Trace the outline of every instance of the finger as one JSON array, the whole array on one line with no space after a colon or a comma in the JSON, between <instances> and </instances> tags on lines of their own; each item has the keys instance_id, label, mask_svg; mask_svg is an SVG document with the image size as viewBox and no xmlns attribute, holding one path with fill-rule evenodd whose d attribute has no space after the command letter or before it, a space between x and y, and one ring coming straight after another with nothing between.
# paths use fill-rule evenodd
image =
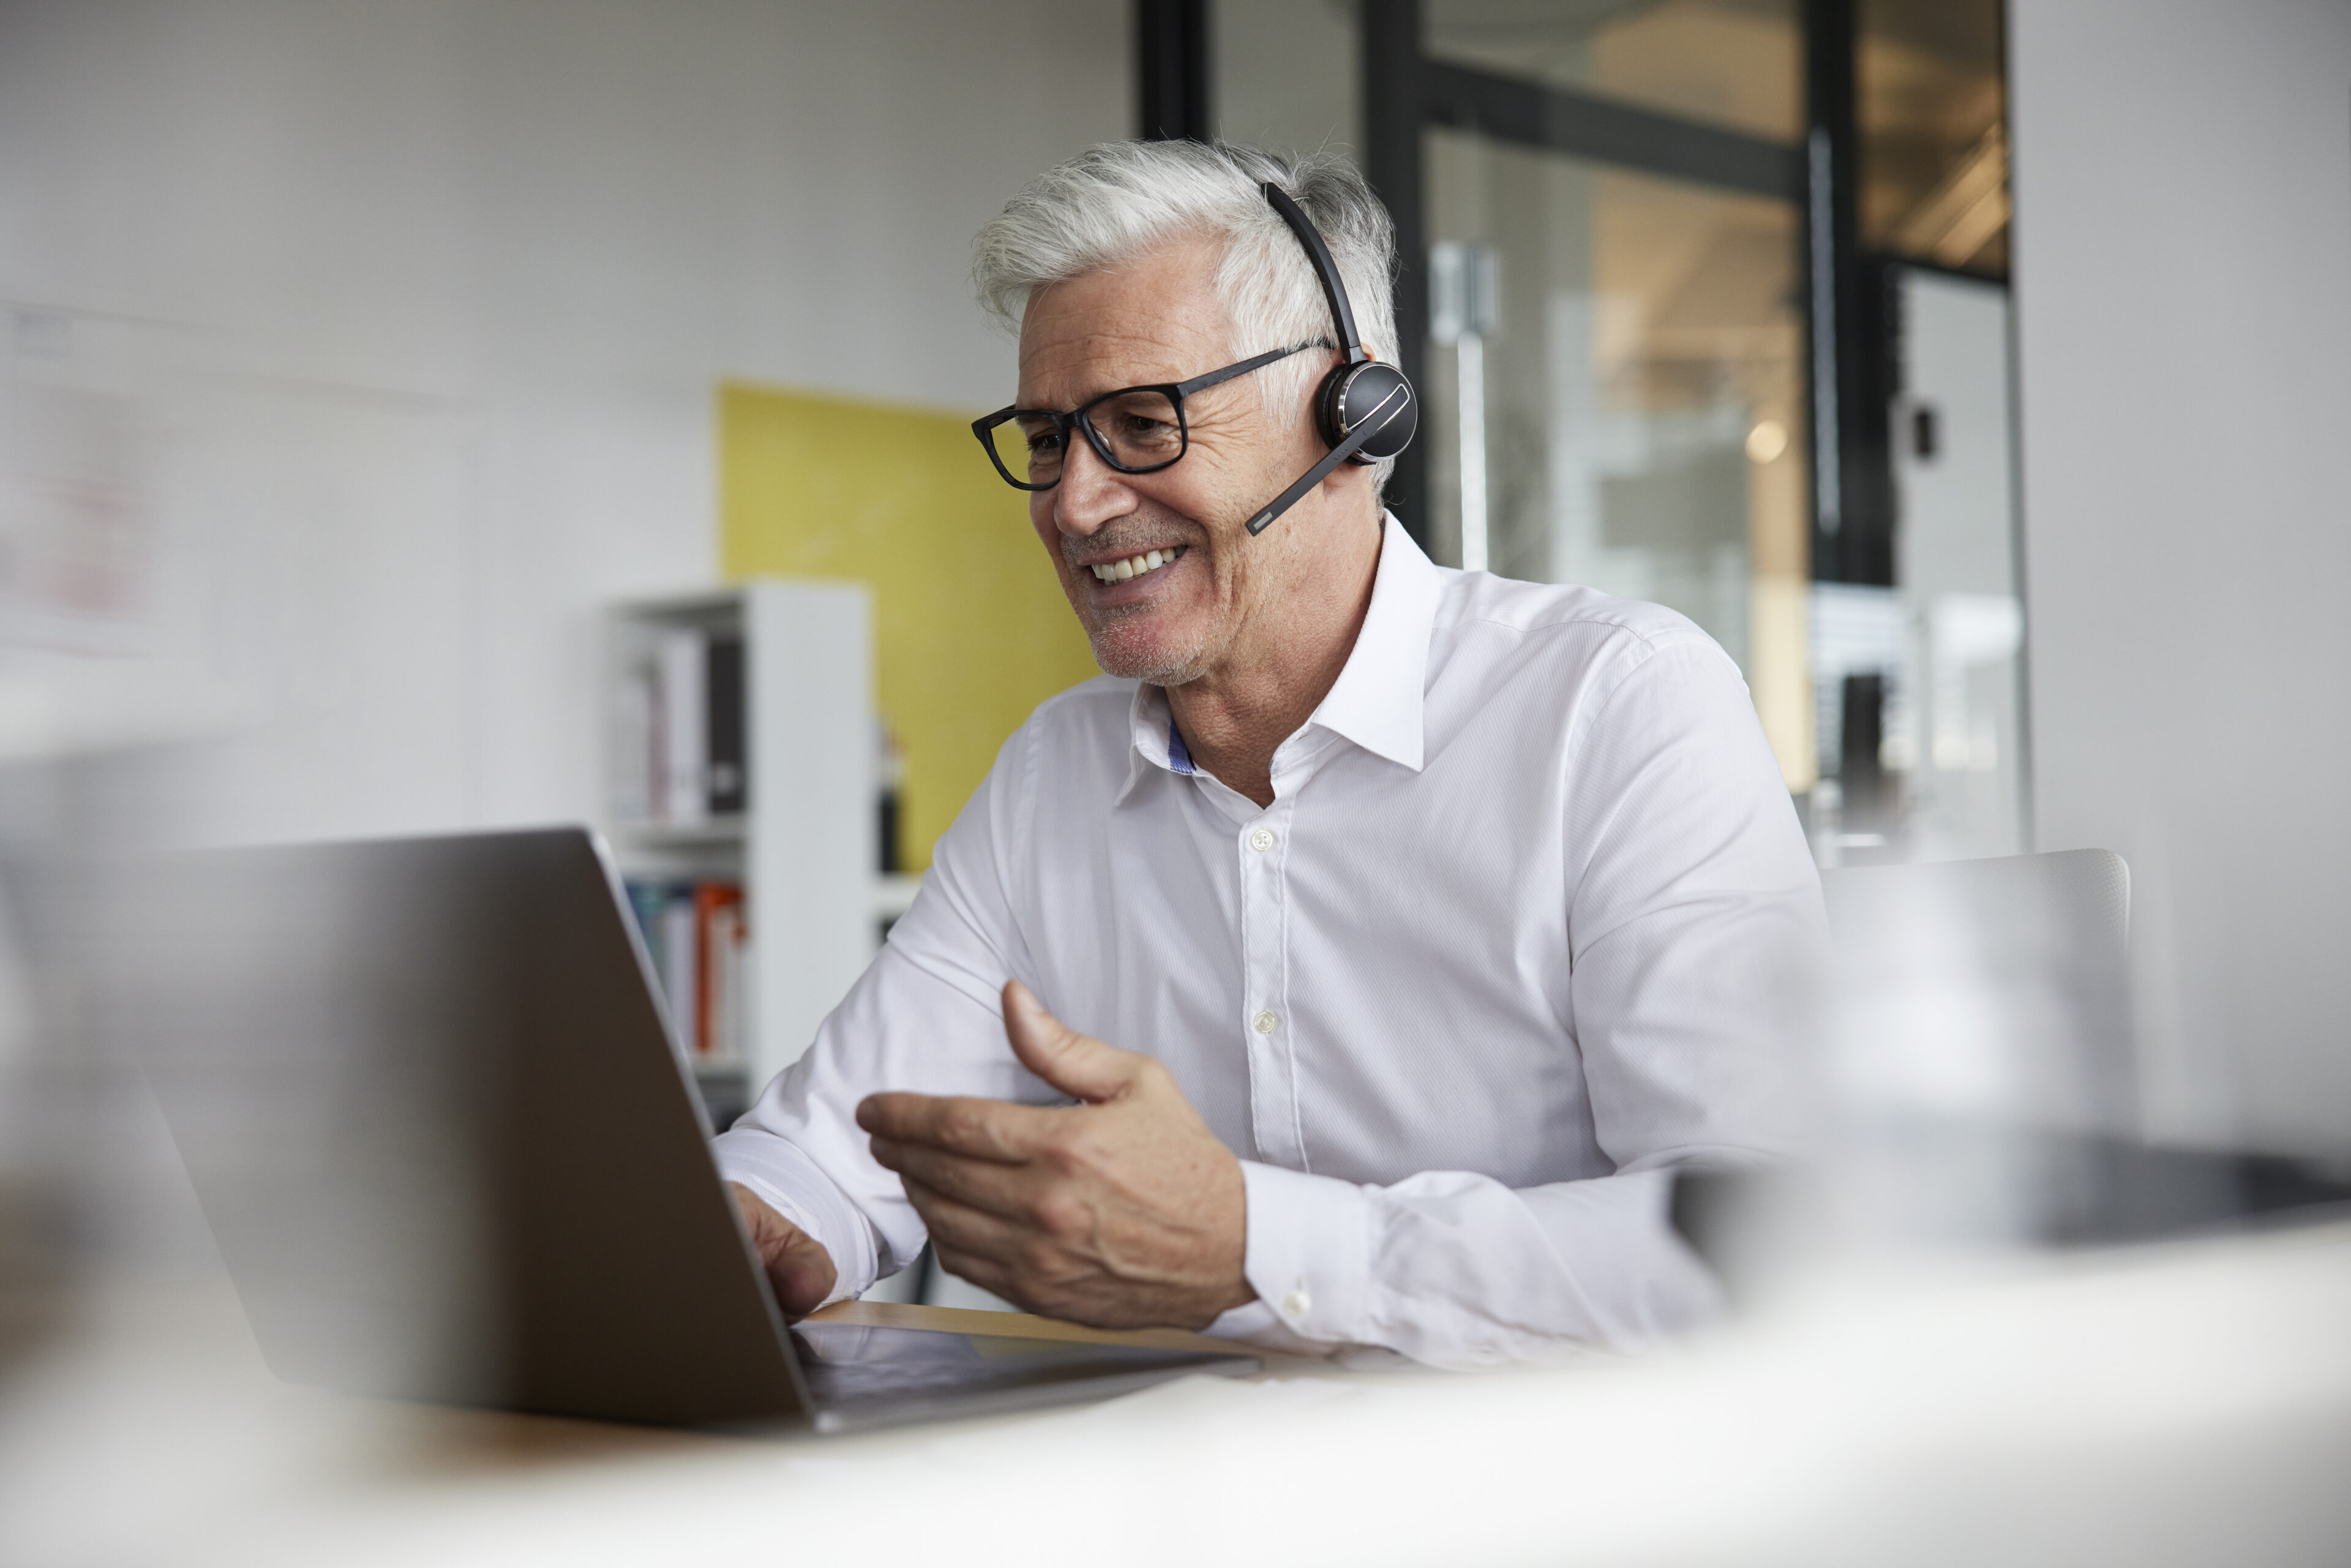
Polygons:
<instances>
[{"instance_id":1,"label":"finger","mask_svg":"<svg viewBox=\"0 0 2351 1568\"><path fill-rule=\"evenodd\" d=\"M876 1136L871 1143L875 1160L887 1169L966 1205L1010 1220L1021 1220L1029 1215L1039 1177L1033 1163L1014 1166L968 1158L932 1147Z\"/></svg>"},{"instance_id":2,"label":"finger","mask_svg":"<svg viewBox=\"0 0 2351 1568\"><path fill-rule=\"evenodd\" d=\"M1052 1016L1021 981L1011 980L1003 988L1003 1009L1008 1039L1017 1058L1032 1072L1056 1089L1089 1103L1117 1098L1131 1086L1146 1058L1118 1049L1069 1028Z\"/></svg>"},{"instance_id":3,"label":"finger","mask_svg":"<svg viewBox=\"0 0 2351 1568\"><path fill-rule=\"evenodd\" d=\"M799 1316L816 1309L830 1296L837 1281L837 1271L827 1249L741 1185L730 1183L726 1186L774 1291L778 1305L788 1315Z\"/></svg>"},{"instance_id":4,"label":"finger","mask_svg":"<svg viewBox=\"0 0 2351 1568\"><path fill-rule=\"evenodd\" d=\"M816 1310L831 1294L838 1279L837 1271L825 1248L802 1233L795 1231L792 1239L769 1263L768 1271L779 1307L788 1316L799 1317Z\"/></svg>"},{"instance_id":5,"label":"finger","mask_svg":"<svg viewBox=\"0 0 2351 1568\"><path fill-rule=\"evenodd\" d=\"M863 1131L904 1144L921 1144L972 1158L1013 1165L1032 1157L1054 1124L1052 1110L981 1098L928 1096L900 1092L870 1095L859 1105L855 1120Z\"/></svg>"},{"instance_id":6,"label":"finger","mask_svg":"<svg viewBox=\"0 0 2351 1568\"><path fill-rule=\"evenodd\" d=\"M992 1259L1009 1269L1017 1263L1019 1250L1030 1234L1014 1223L964 1204L920 1183L908 1181L904 1187L935 1245Z\"/></svg>"},{"instance_id":7,"label":"finger","mask_svg":"<svg viewBox=\"0 0 2351 1568\"><path fill-rule=\"evenodd\" d=\"M935 1248L934 1255L940 1268L950 1274L1017 1306L1026 1309L1029 1303L1023 1300L1021 1287L1012 1270L992 1260L975 1254L965 1254L949 1248Z\"/></svg>"},{"instance_id":8,"label":"finger","mask_svg":"<svg viewBox=\"0 0 2351 1568\"><path fill-rule=\"evenodd\" d=\"M738 1184L728 1181L725 1186L742 1221L746 1233L757 1247L774 1223L785 1223L756 1195Z\"/></svg>"},{"instance_id":9,"label":"finger","mask_svg":"<svg viewBox=\"0 0 2351 1568\"><path fill-rule=\"evenodd\" d=\"M779 1258L788 1248L806 1239L799 1228L745 1186L731 1182L726 1186L750 1242L764 1262Z\"/></svg>"},{"instance_id":10,"label":"finger","mask_svg":"<svg viewBox=\"0 0 2351 1568\"><path fill-rule=\"evenodd\" d=\"M724 1184L725 1189L744 1220L747 1231L756 1235L777 1225L789 1225L766 1202L749 1189L739 1183L730 1181Z\"/></svg>"}]
</instances>

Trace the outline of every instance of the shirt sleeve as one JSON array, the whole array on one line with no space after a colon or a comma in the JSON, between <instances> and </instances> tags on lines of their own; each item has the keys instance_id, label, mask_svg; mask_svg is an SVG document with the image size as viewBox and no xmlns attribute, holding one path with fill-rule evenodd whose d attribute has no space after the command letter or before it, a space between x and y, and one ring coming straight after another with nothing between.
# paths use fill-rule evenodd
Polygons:
<instances>
[{"instance_id":1,"label":"shirt sleeve","mask_svg":"<svg viewBox=\"0 0 2351 1568\"><path fill-rule=\"evenodd\" d=\"M1828 947L1818 879L1787 793L1733 664L1695 633L1643 646L1569 746L1570 1019L1600 1147L1616 1166L1614 1175L1516 1190L1474 1173L1430 1171L1383 1187L1245 1163L1249 1220L1245 1270L1261 1301L1220 1319L1215 1332L1278 1347L1374 1345L1437 1365L1471 1366L1526 1358L1573 1343L1630 1350L1704 1320L1719 1307L1718 1283L1672 1230L1667 1214L1677 1166L1754 1165L1788 1155L1805 1142L1810 1103L1803 1057Z\"/></svg>"},{"instance_id":2,"label":"shirt sleeve","mask_svg":"<svg viewBox=\"0 0 2351 1568\"><path fill-rule=\"evenodd\" d=\"M1063 1098L1020 1066L1008 1046L1001 1013L1000 989L1014 976L1036 983L1014 929L1004 888L1006 769L1025 766L1031 737L1026 729L1008 742L996 768L938 843L918 894L872 965L820 1027L808 1052L769 1083L750 1110L713 1145L721 1176L747 1186L827 1249L838 1275L831 1301L854 1296L914 1260L926 1238L896 1176L874 1161L854 1110L869 1093L897 1090L1048 1103Z\"/></svg>"}]
</instances>

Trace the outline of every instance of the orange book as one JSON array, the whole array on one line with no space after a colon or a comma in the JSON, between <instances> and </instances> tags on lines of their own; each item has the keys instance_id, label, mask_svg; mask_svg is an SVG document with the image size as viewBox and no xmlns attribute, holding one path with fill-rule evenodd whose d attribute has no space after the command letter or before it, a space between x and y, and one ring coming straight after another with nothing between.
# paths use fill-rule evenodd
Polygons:
<instances>
[{"instance_id":1,"label":"orange book","mask_svg":"<svg viewBox=\"0 0 2351 1568\"><path fill-rule=\"evenodd\" d=\"M692 1051L698 1059L733 1058L741 1055L741 974L743 949L747 935L743 889L739 883L706 882L694 887L696 979Z\"/></svg>"}]
</instances>

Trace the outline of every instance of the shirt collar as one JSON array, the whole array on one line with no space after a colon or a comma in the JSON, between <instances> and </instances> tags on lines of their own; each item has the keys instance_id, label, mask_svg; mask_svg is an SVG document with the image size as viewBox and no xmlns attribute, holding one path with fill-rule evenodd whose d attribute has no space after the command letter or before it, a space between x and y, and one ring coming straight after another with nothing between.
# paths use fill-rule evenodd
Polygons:
<instances>
[{"instance_id":1,"label":"shirt collar","mask_svg":"<svg viewBox=\"0 0 2351 1568\"><path fill-rule=\"evenodd\" d=\"M1139 682L1133 696L1130 719L1132 738L1129 774L1116 799L1122 802L1144 775L1146 764L1172 772L1188 773L1196 771L1187 754L1177 753L1176 747L1177 734L1164 688Z\"/></svg>"},{"instance_id":2,"label":"shirt collar","mask_svg":"<svg viewBox=\"0 0 2351 1568\"><path fill-rule=\"evenodd\" d=\"M1390 513L1384 519L1381 553L1367 614L1340 677L1310 719L1369 751L1418 772L1425 758L1424 695L1430 643L1442 591L1440 572Z\"/></svg>"},{"instance_id":3,"label":"shirt collar","mask_svg":"<svg viewBox=\"0 0 2351 1568\"><path fill-rule=\"evenodd\" d=\"M1424 695L1430 641L1442 591L1439 571L1390 513L1384 515L1380 555L1366 617L1338 679L1309 720L1367 750L1418 772L1425 758ZM1180 775L1195 772L1162 687L1139 684L1131 708L1132 755L1129 776L1120 799L1134 787L1146 763Z\"/></svg>"}]
</instances>

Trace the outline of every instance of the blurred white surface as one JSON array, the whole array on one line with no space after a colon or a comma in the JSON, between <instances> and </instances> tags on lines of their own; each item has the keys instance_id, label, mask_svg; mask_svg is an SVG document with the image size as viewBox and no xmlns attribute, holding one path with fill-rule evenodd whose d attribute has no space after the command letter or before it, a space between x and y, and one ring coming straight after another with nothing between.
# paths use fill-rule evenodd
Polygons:
<instances>
[{"instance_id":1,"label":"blurred white surface","mask_svg":"<svg viewBox=\"0 0 2351 1568\"><path fill-rule=\"evenodd\" d=\"M1823 1278L1764 1317L1654 1364L1589 1363L1493 1375L1342 1374L1320 1367L1237 1385L1196 1379L1092 1408L836 1440L739 1439L370 1404L282 1389L266 1379L223 1291L153 1291L97 1317L86 1337L14 1377L0 1403L0 1559L14 1563L599 1563L869 1557L919 1532L961 1563L2002 1563L2338 1562L2351 1532L2339 1483L2351 1441L2351 1223L1958 1272Z\"/></svg>"}]
</instances>

